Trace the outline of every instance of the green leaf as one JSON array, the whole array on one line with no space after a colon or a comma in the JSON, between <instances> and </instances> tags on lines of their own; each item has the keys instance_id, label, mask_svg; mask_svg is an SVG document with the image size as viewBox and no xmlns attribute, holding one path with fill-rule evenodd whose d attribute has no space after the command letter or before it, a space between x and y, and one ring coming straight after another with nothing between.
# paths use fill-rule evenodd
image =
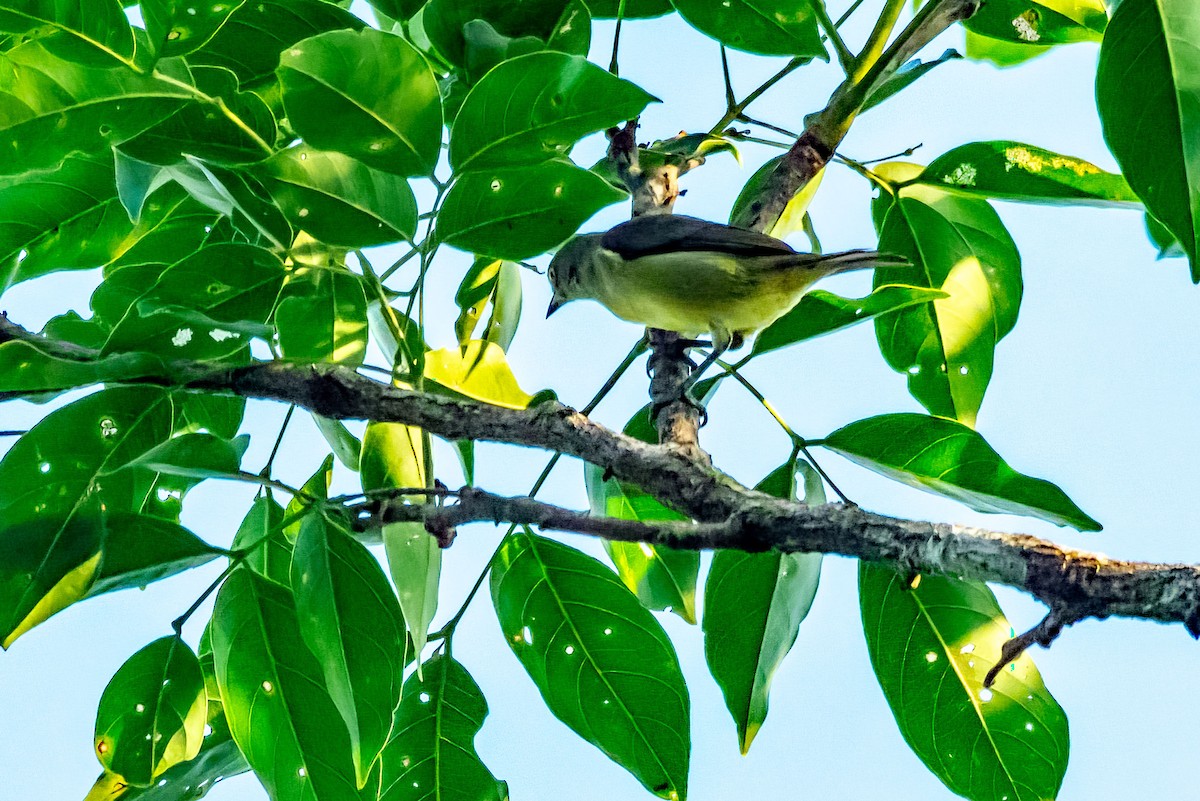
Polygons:
<instances>
[{"instance_id":1,"label":"green leaf","mask_svg":"<svg viewBox=\"0 0 1200 801\"><path fill-rule=\"evenodd\" d=\"M228 576L218 595L213 616L213 649L216 675L232 736L272 799L320 799L324 801L360 801L349 738L334 702L326 690L320 665L304 644L292 594L287 589L241 567Z\"/></svg>"},{"instance_id":2,"label":"green leaf","mask_svg":"<svg viewBox=\"0 0 1200 801\"><path fill-rule=\"evenodd\" d=\"M277 135L276 120L265 102L256 93L239 91L237 76L225 67L197 66L190 69L196 88L213 100L200 100L188 104L165 120L122 144L121 151L135 158L152 164L171 165L186 157L222 164L241 164L260 161L270 155Z\"/></svg>"},{"instance_id":3,"label":"green leaf","mask_svg":"<svg viewBox=\"0 0 1200 801\"><path fill-rule=\"evenodd\" d=\"M0 32L38 36L45 28L57 32L57 36L41 42L61 57L107 67L129 63L134 53L134 39L133 32L118 0L79 0L67 3L50 0L15 0L0 8Z\"/></svg>"},{"instance_id":4,"label":"green leaf","mask_svg":"<svg viewBox=\"0 0 1200 801\"><path fill-rule=\"evenodd\" d=\"M789 200L780 216L767 233L772 236L782 239L795 232L803 230L803 222L808 208L821 184L824 174L823 168ZM748 207L760 199L762 192L770 177L783 160L784 156L777 156L764 163L751 177L746 183L735 200L730 213L730 224L747 214Z\"/></svg>"},{"instance_id":5,"label":"green leaf","mask_svg":"<svg viewBox=\"0 0 1200 801\"><path fill-rule=\"evenodd\" d=\"M207 44L227 21L230 16L244 5L247 0L225 0L213 3L201 3L194 0L142 0L139 4L149 38L156 54L162 57L186 55Z\"/></svg>"},{"instance_id":6,"label":"green leaf","mask_svg":"<svg viewBox=\"0 0 1200 801\"><path fill-rule=\"evenodd\" d=\"M940 57L931 61L922 61L918 59L914 59L906 63L874 87L861 107L860 113L868 110L877 106L906 88L931 70L948 61L963 58L955 49L946 49Z\"/></svg>"},{"instance_id":7,"label":"green leaf","mask_svg":"<svg viewBox=\"0 0 1200 801\"><path fill-rule=\"evenodd\" d=\"M647 609L671 611L690 624L696 623L696 586L700 560L699 551L674 549L659 545L604 540L604 546L622 581ZM584 480L592 515L639 521L680 521L687 517L667 507L634 484L605 477L605 469L589 462L584 462ZM623 433L646 442L657 443L657 432L651 424L649 407L642 407L626 424Z\"/></svg>"},{"instance_id":8,"label":"green leaf","mask_svg":"<svg viewBox=\"0 0 1200 801\"><path fill-rule=\"evenodd\" d=\"M990 63L1002 69L1024 63L1047 53L1054 49L1053 45L1016 44L1009 41L994 39L966 30L964 52L967 59L974 61Z\"/></svg>"},{"instance_id":9,"label":"green leaf","mask_svg":"<svg viewBox=\"0 0 1200 801\"><path fill-rule=\"evenodd\" d=\"M442 134L442 107L436 79L424 57L403 38L372 29L330 32L297 43L282 54L279 73L288 120L295 131L312 147L341 152L377 169L401 175L432 175L440 154Z\"/></svg>"},{"instance_id":10,"label":"green leaf","mask_svg":"<svg viewBox=\"0 0 1200 801\"><path fill-rule=\"evenodd\" d=\"M382 790L378 801L414 801L434 797L440 801L507 801L499 791L497 781L475 752L474 740L488 713L486 701L479 687L462 665L447 656L439 654L427 662L405 682L401 703L396 712L394 732L382 756Z\"/></svg>"},{"instance_id":11,"label":"green leaf","mask_svg":"<svg viewBox=\"0 0 1200 801\"><path fill-rule=\"evenodd\" d=\"M522 304L521 266L510 262L479 256L463 278L455 297L455 302L461 311L455 323L455 330L460 346L465 348L475 336L476 330L485 310L491 306L491 315L480 339L496 343L504 352L508 351L520 320Z\"/></svg>"},{"instance_id":12,"label":"green leaf","mask_svg":"<svg viewBox=\"0 0 1200 801\"><path fill-rule=\"evenodd\" d=\"M931 412L973 425L991 376L996 345L1015 325L1022 293L1020 254L998 215L986 201L954 196L934 187L917 185L904 188L888 210L879 238L879 250L904 256L913 266L877 269L873 285L906 284L943 290L948 297L898 311L874 321L881 353L894 370L907 374L910 393Z\"/></svg>"},{"instance_id":13,"label":"green leaf","mask_svg":"<svg viewBox=\"0 0 1200 801\"><path fill-rule=\"evenodd\" d=\"M671 13L673 9L670 0L625 0L624 20L655 17ZM619 11L621 0L586 0L593 17L600 19L613 19L617 17Z\"/></svg>"},{"instance_id":14,"label":"green leaf","mask_svg":"<svg viewBox=\"0 0 1200 801\"><path fill-rule=\"evenodd\" d=\"M469 172L458 176L445 198L435 232L445 243L460 249L515 261L538 255L563 242L585 221L602 208L623 199L626 194L595 174L564 160L551 160L540 164Z\"/></svg>"},{"instance_id":15,"label":"green leaf","mask_svg":"<svg viewBox=\"0 0 1200 801\"><path fill-rule=\"evenodd\" d=\"M56 393L91 384L160 375L166 373L161 360L150 354L121 354L85 361L59 358L45 354L33 342L12 341L0 344L0 392L37 393Z\"/></svg>"},{"instance_id":16,"label":"green leaf","mask_svg":"<svg viewBox=\"0 0 1200 801\"><path fill-rule=\"evenodd\" d=\"M989 141L972 143L955 148L938 157L928 165L917 180L956 193L1024 202L1125 207L1140 206L1141 202L1121 175L1109 173L1084 160L1013 141Z\"/></svg>"},{"instance_id":17,"label":"green leaf","mask_svg":"<svg viewBox=\"0 0 1200 801\"><path fill-rule=\"evenodd\" d=\"M195 758L178 764L164 772L154 784L147 788L130 787L120 797L121 801L192 801L202 797L221 780L246 772L251 769L231 736L220 705L212 703L212 693L219 693L214 683L210 690L210 709L215 706L218 711L215 716L210 713L208 724L211 730L204 738L201 750ZM101 801L110 801L111 796L103 796Z\"/></svg>"},{"instance_id":18,"label":"green leaf","mask_svg":"<svg viewBox=\"0 0 1200 801\"><path fill-rule=\"evenodd\" d=\"M953 792L976 801L1034 801L1056 798L1066 768L1069 745L1066 715L1044 685L1031 659L1026 654L1000 673L992 689L982 687L986 672L1001 659L1001 647L1013 633L990 590L982 583L924 575L911 580L880 566L861 564L858 578L864 630L872 665L905 740L920 759Z\"/></svg>"},{"instance_id":19,"label":"green leaf","mask_svg":"<svg viewBox=\"0 0 1200 801\"><path fill-rule=\"evenodd\" d=\"M285 517L285 510L268 494L256 498L240 525L230 549L236 551L253 547L245 559L246 566L263 576L289 587L293 546L281 527Z\"/></svg>"},{"instance_id":20,"label":"green leaf","mask_svg":"<svg viewBox=\"0 0 1200 801\"><path fill-rule=\"evenodd\" d=\"M509 60L492 70L467 96L454 122L449 149L450 164L456 172L503 167L565 157L580 138L636 117L655 98L636 85L616 77L582 57L553 52L539 52Z\"/></svg>"},{"instance_id":21,"label":"green leaf","mask_svg":"<svg viewBox=\"0 0 1200 801\"><path fill-rule=\"evenodd\" d=\"M321 514L313 513L305 517L296 543L291 569L291 579L302 637L321 666L329 694L348 730L359 786L364 786L371 764L383 749L392 725L392 711L400 697L404 666L405 626L396 598L377 561L364 546L326 523Z\"/></svg>"},{"instance_id":22,"label":"green leaf","mask_svg":"<svg viewBox=\"0 0 1200 801\"><path fill-rule=\"evenodd\" d=\"M810 610L818 588L822 557L820 553L751 553L721 549L715 554L706 583L704 615L705 653L708 668L722 690L728 708L736 724L741 752L745 755L768 713L768 699L773 677L798 636L799 627ZM790 500L795 497L797 468L805 472L805 502L813 506L826 502L820 478L807 463L791 461L772 472L755 489Z\"/></svg>"},{"instance_id":23,"label":"green leaf","mask_svg":"<svg viewBox=\"0 0 1200 801\"><path fill-rule=\"evenodd\" d=\"M733 49L764 55L811 56L827 59L814 11L808 0L730 0L716 4L710 0L672 0L676 9L688 23L706 35Z\"/></svg>"},{"instance_id":24,"label":"green leaf","mask_svg":"<svg viewBox=\"0 0 1200 801\"><path fill-rule=\"evenodd\" d=\"M304 146L285 149L266 162L264 182L295 228L304 230L326 244L350 248L371 247L414 238L417 224L417 207L411 188L405 178L376 170L343 154L312 150Z\"/></svg>"},{"instance_id":25,"label":"green leaf","mask_svg":"<svg viewBox=\"0 0 1200 801\"><path fill-rule=\"evenodd\" d=\"M1191 0L1127 0L1117 7L1101 47L1096 80L1096 99L1105 138L1129 183L1151 212L1181 244L1190 261L1193 282L1200 282L1200 89L1193 78L1200 69L1200 54L1189 43L1200 41L1200 18Z\"/></svg>"},{"instance_id":26,"label":"green leaf","mask_svg":"<svg viewBox=\"0 0 1200 801\"><path fill-rule=\"evenodd\" d=\"M416 653L420 654L426 643L429 626L437 610L442 554L436 539L427 532L422 523L392 523L384 526L382 534L390 572L397 591L403 616ZM426 485L424 432L417 428L400 424L368 422L363 438L360 477L364 492L402 488L422 488ZM424 503L424 496L388 496L395 503Z\"/></svg>"},{"instance_id":27,"label":"green leaf","mask_svg":"<svg viewBox=\"0 0 1200 801\"><path fill-rule=\"evenodd\" d=\"M233 71L243 85L250 85L272 76L278 66L280 53L300 41L324 32L343 29L359 30L366 26L364 22L350 12L323 0L256 0L241 4L213 36L189 57L189 63L221 66Z\"/></svg>"},{"instance_id":28,"label":"green leaf","mask_svg":"<svg viewBox=\"0 0 1200 801\"><path fill-rule=\"evenodd\" d=\"M968 30L980 35L1020 45L1048 45L1102 40L1108 20L1103 0L990 0L962 23Z\"/></svg>"},{"instance_id":29,"label":"green leaf","mask_svg":"<svg viewBox=\"0 0 1200 801\"><path fill-rule=\"evenodd\" d=\"M250 442L250 435L242 435L231 440L208 433L187 433L168 440L152 448L127 464L132 467L138 467L172 475L196 478L225 477L239 474L242 457Z\"/></svg>"},{"instance_id":30,"label":"green leaf","mask_svg":"<svg viewBox=\"0 0 1200 801\"><path fill-rule=\"evenodd\" d=\"M325 417L312 412L313 421L336 457L344 466L353 471L358 471L361 454L361 441L339 420Z\"/></svg>"},{"instance_id":31,"label":"green leaf","mask_svg":"<svg viewBox=\"0 0 1200 801\"><path fill-rule=\"evenodd\" d=\"M439 54L454 66L468 67L467 45L463 27L473 20L484 20L496 32L506 37L515 38L534 36L544 42L554 40L555 50L578 55L587 55L590 43L590 25L573 25L563 32L562 20L572 4L572 0L508 0L502 4L490 0L430 0L422 12L424 31Z\"/></svg>"},{"instance_id":32,"label":"green leaf","mask_svg":"<svg viewBox=\"0 0 1200 801\"><path fill-rule=\"evenodd\" d=\"M240 427L243 420L246 406L246 398L236 396L223 396L202 391L192 392L185 391L176 393L176 399L181 405L181 425L176 430L182 432L195 431L212 433L227 439L233 439Z\"/></svg>"},{"instance_id":33,"label":"green leaf","mask_svg":"<svg viewBox=\"0 0 1200 801\"><path fill-rule=\"evenodd\" d=\"M953 420L916 414L888 414L854 422L830 434L821 443L864 467L910 486L957 500L977 511L1031 516L1062 526L1071 526L1081 531L1099 531L1103 526L1085 513L1056 486L1045 480L1030 477L1013 470L983 438L972 429Z\"/></svg>"},{"instance_id":34,"label":"green leaf","mask_svg":"<svg viewBox=\"0 0 1200 801\"><path fill-rule=\"evenodd\" d=\"M72 151L95 152L128 139L158 123L180 109L191 95L187 89L151 76L141 76L126 68L102 69L62 60L31 42L0 55L0 174L10 175L54 166Z\"/></svg>"},{"instance_id":35,"label":"green leaf","mask_svg":"<svg viewBox=\"0 0 1200 801\"><path fill-rule=\"evenodd\" d=\"M178 636L167 636L151 642L127 660L110 680L101 697L97 712L94 743L99 760L106 770L119 775L134 786L147 786L168 768L197 756L202 743L207 710L207 700L201 667L196 655Z\"/></svg>"},{"instance_id":36,"label":"green leaf","mask_svg":"<svg viewBox=\"0 0 1200 801\"><path fill-rule=\"evenodd\" d=\"M536 52L547 51L569 52L585 55L584 37L590 37L591 15L583 0L568 0L562 9L553 27L541 37L532 35L512 37L501 34L489 21L482 19L469 20L462 27L465 55L465 72L455 72L451 91L460 90L464 92L496 66L506 61ZM453 108L461 107L462 98L453 99L447 96L447 103Z\"/></svg>"},{"instance_id":37,"label":"green leaf","mask_svg":"<svg viewBox=\"0 0 1200 801\"><path fill-rule=\"evenodd\" d=\"M424 376L451 393L494 405L512 409L525 409L534 398L519 386L502 349L496 343L473 340L462 347L430 351L425 356Z\"/></svg>"},{"instance_id":38,"label":"green leaf","mask_svg":"<svg viewBox=\"0 0 1200 801\"><path fill-rule=\"evenodd\" d=\"M528 533L507 536L493 563L491 579L492 597L505 638L538 688L552 713L637 778L646 788L663 799L686 799L690 742L688 692L672 644L656 620L608 569L592 558L557 542Z\"/></svg>"},{"instance_id":39,"label":"green leaf","mask_svg":"<svg viewBox=\"0 0 1200 801\"><path fill-rule=\"evenodd\" d=\"M368 342L367 302L361 278L347 271L330 269L309 269L294 275L284 288L275 316L280 348L285 359L300 362L325 362L357 366L362 364Z\"/></svg>"},{"instance_id":40,"label":"green leaf","mask_svg":"<svg viewBox=\"0 0 1200 801\"><path fill-rule=\"evenodd\" d=\"M1158 251L1158 259L1173 257L1185 257L1186 254L1177 239L1156 219L1150 213L1144 213L1144 219L1148 238Z\"/></svg>"},{"instance_id":41,"label":"green leaf","mask_svg":"<svg viewBox=\"0 0 1200 801\"><path fill-rule=\"evenodd\" d=\"M88 597L124 589L141 588L184 571L207 563L219 556L228 555L225 550L208 544L187 529L174 522L145 514L115 513L106 516L107 528L103 544L103 558L94 582L88 590Z\"/></svg>"},{"instance_id":42,"label":"green leaf","mask_svg":"<svg viewBox=\"0 0 1200 801\"><path fill-rule=\"evenodd\" d=\"M251 245L230 243L211 245L167 268L152 285L145 289L116 325L104 346L102 353L126 351L152 352L171 358L210 360L224 358L245 347L249 332L261 332L277 300L285 275L285 268L278 256L266 249Z\"/></svg>"},{"instance_id":43,"label":"green leaf","mask_svg":"<svg viewBox=\"0 0 1200 801\"><path fill-rule=\"evenodd\" d=\"M936 289L897 285L878 286L870 295L859 299L844 298L824 290L815 290L805 294L796 306L761 332L756 338L752 350L755 356L811 339L902 309L948 297L946 293Z\"/></svg>"},{"instance_id":44,"label":"green leaf","mask_svg":"<svg viewBox=\"0 0 1200 801\"><path fill-rule=\"evenodd\" d=\"M78 153L68 156L59 166L0 179L0 292L17 283L56 271L91 268L108 260L108 254L131 228L118 201L114 187L113 161L110 153L92 156Z\"/></svg>"},{"instance_id":45,"label":"green leaf","mask_svg":"<svg viewBox=\"0 0 1200 801\"><path fill-rule=\"evenodd\" d=\"M180 186L170 184L154 192L146 201L141 218L111 255L110 260L103 264L106 276L126 267L151 264L158 265L174 263L193 253L205 244L221 241L222 221L219 214L191 197Z\"/></svg>"}]
</instances>

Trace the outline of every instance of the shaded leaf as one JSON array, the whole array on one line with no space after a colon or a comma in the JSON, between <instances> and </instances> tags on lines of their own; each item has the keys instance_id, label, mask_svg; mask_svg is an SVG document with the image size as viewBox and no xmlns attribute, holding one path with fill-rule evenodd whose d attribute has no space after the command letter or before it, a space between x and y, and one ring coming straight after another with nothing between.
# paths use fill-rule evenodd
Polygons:
<instances>
[{"instance_id":1,"label":"shaded leaf","mask_svg":"<svg viewBox=\"0 0 1200 801\"><path fill-rule=\"evenodd\" d=\"M168 440L152 448L127 464L132 467L138 467L172 475L196 478L222 477L239 474L242 457L250 442L250 435L242 435L231 440L208 433L186 433Z\"/></svg>"},{"instance_id":2,"label":"shaded leaf","mask_svg":"<svg viewBox=\"0 0 1200 801\"><path fill-rule=\"evenodd\" d=\"M430 0L421 13L424 31L439 55L455 66L467 67L467 45L464 35L464 27L472 20L485 20L496 32L506 37L534 36L544 42L555 39L556 50L577 55L587 55L590 43L590 25L577 25L565 33L560 31L561 21L573 0L509 0L503 3L496 3L491 0Z\"/></svg>"},{"instance_id":3,"label":"shaded leaf","mask_svg":"<svg viewBox=\"0 0 1200 801\"><path fill-rule=\"evenodd\" d=\"M178 523L144 514L114 513L106 517L107 528L103 543L103 558L94 582L88 590L89 597L117 590L139 588L209 562L218 557L227 554L225 550L208 544Z\"/></svg>"},{"instance_id":4,"label":"shaded leaf","mask_svg":"<svg viewBox=\"0 0 1200 801\"><path fill-rule=\"evenodd\" d=\"M230 15L237 11L245 4L246 0L225 0L215 3L202 3L195 0L141 0L139 4L150 41L155 52L161 56L176 56L185 55L205 45L227 21Z\"/></svg>"},{"instance_id":5,"label":"shaded leaf","mask_svg":"<svg viewBox=\"0 0 1200 801\"><path fill-rule=\"evenodd\" d=\"M312 412L313 421L336 457L344 466L353 471L358 471L361 452L361 441L351 433L342 421L326 417Z\"/></svg>"},{"instance_id":6,"label":"shaded leaf","mask_svg":"<svg viewBox=\"0 0 1200 801\"><path fill-rule=\"evenodd\" d=\"M566 240L585 221L600 209L627 196L602 178L567 161L552 160L532 166L508 167L469 172L459 176L446 196L438 219L436 233L445 243L460 249L510 260L519 260L538 255Z\"/></svg>"},{"instance_id":7,"label":"shaded leaf","mask_svg":"<svg viewBox=\"0 0 1200 801\"><path fill-rule=\"evenodd\" d=\"M239 526L231 546L232 551L251 549L244 560L244 565L262 575L286 586L290 584L290 576L292 553L292 544L283 531L282 524L285 518L285 511L270 495L264 495L256 498Z\"/></svg>"},{"instance_id":8,"label":"shaded leaf","mask_svg":"<svg viewBox=\"0 0 1200 801\"><path fill-rule=\"evenodd\" d=\"M0 32L37 35L47 28L56 32L60 35L43 41L44 45L61 57L94 65L111 67L117 64L129 64L134 52L134 39L133 32L118 0L78 0L68 3L51 0L16 0L0 8Z\"/></svg>"},{"instance_id":9,"label":"shaded leaf","mask_svg":"<svg viewBox=\"0 0 1200 801\"><path fill-rule=\"evenodd\" d=\"M505 638L538 688L552 713L633 775L650 791L662 798L685 799L690 748L689 699L676 654L662 627L609 570L592 558L557 542L528 533L507 536L493 563L491 578L492 597Z\"/></svg>"},{"instance_id":10,"label":"shaded leaf","mask_svg":"<svg viewBox=\"0 0 1200 801\"><path fill-rule=\"evenodd\" d=\"M764 55L813 56L827 59L815 15L809 3L792 0L732 0L716 3L705 0L672 0L676 9L688 23L706 35L733 49Z\"/></svg>"},{"instance_id":11,"label":"shaded leaf","mask_svg":"<svg viewBox=\"0 0 1200 801\"><path fill-rule=\"evenodd\" d=\"M435 76L423 56L401 37L368 28L360 31L332 31L297 43L282 54L279 73L289 124L307 143L316 148L341 152L379 170L405 175L431 175L439 159L442 135L441 100Z\"/></svg>"},{"instance_id":12,"label":"shaded leaf","mask_svg":"<svg viewBox=\"0 0 1200 801\"><path fill-rule=\"evenodd\" d=\"M1101 525L1081 510L1055 484L1015 472L977 432L953 420L916 414L888 414L854 422L830 434L821 443L860 465L905 484L957 500L978 511L1032 516L1062 526L1071 526L1082 531L1100 531Z\"/></svg>"},{"instance_id":13,"label":"shaded leaf","mask_svg":"<svg viewBox=\"0 0 1200 801\"><path fill-rule=\"evenodd\" d=\"M476 329L485 312L490 306L491 314L480 339L495 343L507 353L519 323L522 305L522 290L520 266L511 262L478 257L464 277L455 296L455 303L461 309L455 324L455 330L460 346L466 347L471 340L476 338Z\"/></svg>"},{"instance_id":14,"label":"shaded leaf","mask_svg":"<svg viewBox=\"0 0 1200 801\"><path fill-rule=\"evenodd\" d=\"M858 576L864 630L872 665L905 740L920 759L951 791L977 801L1036 801L1056 797L1065 772L1069 747L1066 715L1044 685L1031 659L1026 654L1000 673L992 689L982 687L986 673L1000 658L1000 647L1013 633L990 590L982 583L925 575L910 580L884 567L862 564Z\"/></svg>"},{"instance_id":15,"label":"shaded leaf","mask_svg":"<svg viewBox=\"0 0 1200 801\"><path fill-rule=\"evenodd\" d=\"M361 278L347 271L332 269L310 269L293 275L284 288L274 318L283 357L290 361L335 363L356 366L362 364L366 351L368 336L367 301Z\"/></svg>"},{"instance_id":16,"label":"shaded leaf","mask_svg":"<svg viewBox=\"0 0 1200 801\"><path fill-rule=\"evenodd\" d=\"M626 0L625 4L624 19L648 18L660 16L673 12L670 0ZM585 0L593 16L601 19L616 18L620 7L621 0Z\"/></svg>"},{"instance_id":17,"label":"shaded leaf","mask_svg":"<svg viewBox=\"0 0 1200 801\"><path fill-rule=\"evenodd\" d=\"M97 710L94 744L98 758L106 770L119 775L132 785L147 786L167 769L196 756L202 744L207 710L207 699L200 664L195 654L178 636L168 636L154 641L137 652L121 666L105 688Z\"/></svg>"}]
</instances>

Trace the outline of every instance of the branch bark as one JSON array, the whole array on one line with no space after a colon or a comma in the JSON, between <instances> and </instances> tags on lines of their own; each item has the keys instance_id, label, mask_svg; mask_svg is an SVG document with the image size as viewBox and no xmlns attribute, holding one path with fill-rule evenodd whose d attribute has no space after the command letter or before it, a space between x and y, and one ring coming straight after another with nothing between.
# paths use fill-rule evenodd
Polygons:
<instances>
[{"instance_id":1,"label":"branch bark","mask_svg":"<svg viewBox=\"0 0 1200 801\"><path fill-rule=\"evenodd\" d=\"M471 439L534 447L560 452L604 467L620 480L631 482L698 522L694 524L604 522L526 498L505 499L468 488L459 494L459 504L444 507L448 525L475 520L504 520L618 539L635 540L687 549L732 548L743 550L820 551L886 564L904 573L948 574L1015 587L1045 602L1063 621L1115 615L1184 624L1193 636L1200 636L1200 566L1127 561L1062 547L1041 538L959 525L899 519L837 504L813 507L756 492L678 447L647 444L606 428L568 407L552 401L526 410L512 410L467 400L397 388L334 365L290 365L272 362L230 368L179 360L142 375L124 375L121 382L210 391L294 404L329 417L405 423L450 440ZM38 337L0 316L0 342L23 339L60 358L79 360L87 350Z\"/></svg>"}]
</instances>

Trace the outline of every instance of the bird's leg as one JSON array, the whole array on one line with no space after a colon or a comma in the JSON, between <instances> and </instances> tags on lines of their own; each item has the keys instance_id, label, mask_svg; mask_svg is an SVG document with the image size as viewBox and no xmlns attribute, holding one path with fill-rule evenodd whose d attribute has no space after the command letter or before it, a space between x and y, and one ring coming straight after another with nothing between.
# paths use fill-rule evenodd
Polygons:
<instances>
[{"instance_id":1,"label":"bird's leg","mask_svg":"<svg viewBox=\"0 0 1200 801\"><path fill-rule=\"evenodd\" d=\"M687 354L687 350L693 348L704 348L713 346L711 342L704 340L679 338L673 342L670 354L671 359L685 363L695 371L697 365ZM654 360L648 360L645 368L648 377L653 377L654 369Z\"/></svg>"}]
</instances>

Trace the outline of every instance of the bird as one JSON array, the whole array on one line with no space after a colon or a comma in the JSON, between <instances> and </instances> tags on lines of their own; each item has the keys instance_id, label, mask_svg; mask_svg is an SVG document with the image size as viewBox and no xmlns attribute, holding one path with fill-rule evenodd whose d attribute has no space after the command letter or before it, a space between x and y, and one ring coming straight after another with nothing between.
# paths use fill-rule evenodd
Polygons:
<instances>
[{"instance_id":1,"label":"bird","mask_svg":"<svg viewBox=\"0 0 1200 801\"><path fill-rule=\"evenodd\" d=\"M799 253L783 241L759 232L687 216L666 213L641 215L603 232L578 235L562 246L553 257L547 271L553 294L546 318L567 303L583 298L597 301L621 319L651 328L673 331L691 339L708 332L712 338L712 351L692 373L687 389L727 350L740 348L747 339L791 310L813 284L826 276L853 270L909 265L908 260L868 249L828 254Z\"/></svg>"}]
</instances>

